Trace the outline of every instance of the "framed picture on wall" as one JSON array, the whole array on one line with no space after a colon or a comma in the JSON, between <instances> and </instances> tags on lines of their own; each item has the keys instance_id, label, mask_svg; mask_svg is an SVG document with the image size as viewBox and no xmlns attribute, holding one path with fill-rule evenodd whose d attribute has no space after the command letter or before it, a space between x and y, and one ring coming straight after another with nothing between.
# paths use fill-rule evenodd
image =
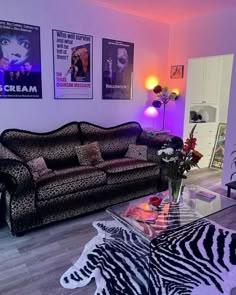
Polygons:
<instances>
[{"instance_id":1,"label":"framed picture on wall","mask_svg":"<svg viewBox=\"0 0 236 295\"><path fill-rule=\"evenodd\" d=\"M129 42L120 41L108 39L102 39L102 99L123 99L130 100L132 97L133 69L134 51L134 44Z\"/></svg>"},{"instance_id":2,"label":"framed picture on wall","mask_svg":"<svg viewBox=\"0 0 236 295\"><path fill-rule=\"evenodd\" d=\"M175 66L171 66L170 74L170 78L173 79L179 79L183 78L184 68L184 66L182 65L173 65Z\"/></svg>"},{"instance_id":3,"label":"framed picture on wall","mask_svg":"<svg viewBox=\"0 0 236 295\"><path fill-rule=\"evenodd\" d=\"M223 167L224 153L224 149L226 133L226 129L227 125L224 123L219 123L217 131L217 133L214 148L212 154L210 165L210 167L212 167L222 169Z\"/></svg>"},{"instance_id":4,"label":"framed picture on wall","mask_svg":"<svg viewBox=\"0 0 236 295\"><path fill-rule=\"evenodd\" d=\"M53 40L53 51L54 73L54 97L57 99L93 99L93 76L92 72L93 66L93 62L92 58L93 54L93 36L88 35L57 30L52 30Z\"/></svg>"},{"instance_id":5,"label":"framed picture on wall","mask_svg":"<svg viewBox=\"0 0 236 295\"><path fill-rule=\"evenodd\" d=\"M42 97L41 68L40 41L40 27L32 25L0 20L0 98L15 99L28 99L32 98L37 99Z\"/></svg>"}]
</instances>

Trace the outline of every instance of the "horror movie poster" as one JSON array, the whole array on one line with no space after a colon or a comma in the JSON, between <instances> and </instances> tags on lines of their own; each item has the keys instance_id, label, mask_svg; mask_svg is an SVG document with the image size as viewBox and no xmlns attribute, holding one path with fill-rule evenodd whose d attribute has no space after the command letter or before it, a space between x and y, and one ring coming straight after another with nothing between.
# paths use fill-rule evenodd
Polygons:
<instances>
[{"instance_id":1,"label":"horror movie poster","mask_svg":"<svg viewBox=\"0 0 236 295\"><path fill-rule=\"evenodd\" d=\"M103 49L102 47L103 55L103 74L102 84L103 94L103 99L132 99L132 88L133 68L134 48L134 44L132 43L114 40L107 39L103 39Z\"/></svg>"},{"instance_id":2,"label":"horror movie poster","mask_svg":"<svg viewBox=\"0 0 236 295\"><path fill-rule=\"evenodd\" d=\"M92 64L93 36L76 33L66 32L65 31L53 30L53 42L54 64L54 91L56 99L93 99Z\"/></svg>"},{"instance_id":3,"label":"horror movie poster","mask_svg":"<svg viewBox=\"0 0 236 295\"><path fill-rule=\"evenodd\" d=\"M26 98L42 98L41 71L40 44L40 28L36 26L0 20L0 98L13 98L17 99Z\"/></svg>"},{"instance_id":4,"label":"horror movie poster","mask_svg":"<svg viewBox=\"0 0 236 295\"><path fill-rule=\"evenodd\" d=\"M216 137L215 144L212 154L210 166L211 167L222 169L223 168L224 154L224 148L225 144L226 134L227 125L224 123L219 123Z\"/></svg>"}]
</instances>

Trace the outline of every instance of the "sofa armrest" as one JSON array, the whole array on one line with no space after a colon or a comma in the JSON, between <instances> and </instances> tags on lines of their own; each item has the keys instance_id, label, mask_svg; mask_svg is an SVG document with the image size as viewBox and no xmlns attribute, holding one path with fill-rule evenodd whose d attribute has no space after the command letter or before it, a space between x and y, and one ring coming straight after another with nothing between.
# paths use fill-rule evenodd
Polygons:
<instances>
[{"instance_id":1,"label":"sofa armrest","mask_svg":"<svg viewBox=\"0 0 236 295\"><path fill-rule=\"evenodd\" d=\"M38 221L36 206L36 197L35 184L32 176L26 164L20 161L12 159L0 159L0 182L5 185L6 193L6 200L5 202L7 215L6 220L13 234L21 233L30 228L29 223L33 227Z\"/></svg>"},{"instance_id":2,"label":"sofa armrest","mask_svg":"<svg viewBox=\"0 0 236 295\"><path fill-rule=\"evenodd\" d=\"M31 188L34 188L34 183L32 175L28 167L21 158L11 151L11 150L4 146L0 143L0 183L3 185L1 186L5 185L5 188L12 193L16 195L23 191L25 186L27 186Z\"/></svg>"},{"instance_id":3,"label":"sofa armrest","mask_svg":"<svg viewBox=\"0 0 236 295\"><path fill-rule=\"evenodd\" d=\"M18 156L8 148L6 147L1 143L0 144L0 159L9 159L21 161L23 162L23 159Z\"/></svg>"},{"instance_id":4,"label":"sofa armrest","mask_svg":"<svg viewBox=\"0 0 236 295\"><path fill-rule=\"evenodd\" d=\"M20 161L11 159L0 159L0 180L1 184L4 184L6 189L12 194L16 196L20 194L26 190L34 190L35 186L34 181L32 175L27 166L27 165Z\"/></svg>"},{"instance_id":5,"label":"sofa armrest","mask_svg":"<svg viewBox=\"0 0 236 295\"><path fill-rule=\"evenodd\" d=\"M177 148L182 148L183 144L183 140L180 137L166 133L162 133L153 135L150 135L146 132L144 131L143 130L138 139L138 143L141 144L147 145L148 147L152 147L156 149L160 149L164 146L163 145L167 144L172 147L176 149Z\"/></svg>"},{"instance_id":6,"label":"sofa armrest","mask_svg":"<svg viewBox=\"0 0 236 295\"><path fill-rule=\"evenodd\" d=\"M0 182L0 193L4 192L6 189L5 183L4 182Z\"/></svg>"},{"instance_id":7,"label":"sofa armrest","mask_svg":"<svg viewBox=\"0 0 236 295\"><path fill-rule=\"evenodd\" d=\"M147 132L143 131L139 137L137 143L140 144L147 145L148 147L148 160L155 162L156 162L160 161L158 160L157 151L162 148L166 145L175 149L182 148L183 146L183 141L180 137L166 133L162 133L153 135L148 134Z\"/></svg>"}]
</instances>

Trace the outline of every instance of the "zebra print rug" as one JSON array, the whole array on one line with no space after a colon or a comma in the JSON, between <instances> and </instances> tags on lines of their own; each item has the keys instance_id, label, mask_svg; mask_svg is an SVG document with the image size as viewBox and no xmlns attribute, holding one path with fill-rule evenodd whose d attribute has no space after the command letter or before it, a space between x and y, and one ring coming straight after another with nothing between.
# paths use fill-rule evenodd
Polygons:
<instances>
[{"instance_id":1,"label":"zebra print rug","mask_svg":"<svg viewBox=\"0 0 236 295\"><path fill-rule=\"evenodd\" d=\"M92 225L98 230L98 235L87 244L79 260L62 275L60 282L64 288L72 289L85 286L94 278L97 286L95 295L144 295L148 294L155 295L201 295L236 294L236 232L222 227L206 219L202 219L171 232L167 235L161 235L151 246L138 236L129 231L116 221L96 222Z\"/></svg>"}]
</instances>

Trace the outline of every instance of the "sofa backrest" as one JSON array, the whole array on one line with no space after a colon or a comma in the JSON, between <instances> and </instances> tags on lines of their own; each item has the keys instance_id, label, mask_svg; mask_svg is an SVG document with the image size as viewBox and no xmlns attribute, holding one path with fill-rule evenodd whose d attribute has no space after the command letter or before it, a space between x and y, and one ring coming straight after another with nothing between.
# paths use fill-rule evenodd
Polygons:
<instances>
[{"instance_id":1,"label":"sofa backrest","mask_svg":"<svg viewBox=\"0 0 236 295\"><path fill-rule=\"evenodd\" d=\"M75 150L75 146L81 144L81 141L79 133L79 127L77 122L72 122L65 125L60 128L50 132L44 133L36 133L18 129L8 129L3 132L1 136L1 141L3 145L7 147L12 151L23 159L23 160L28 161L39 157L43 157L48 167L51 168L63 167L78 164L77 156Z\"/></svg>"},{"instance_id":2,"label":"sofa backrest","mask_svg":"<svg viewBox=\"0 0 236 295\"><path fill-rule=\"evenodd\" d=\"M80 122L79 125L81 133L82 143L84 144L91 143L97 141L100 147L103 159L119 158L124 156L128 149L129 144L135 144L138 138L142 131L141 126L136 122L129 122L116 126L108 128L101 127L87 122Z\"/></svg>"}]
</instances>

